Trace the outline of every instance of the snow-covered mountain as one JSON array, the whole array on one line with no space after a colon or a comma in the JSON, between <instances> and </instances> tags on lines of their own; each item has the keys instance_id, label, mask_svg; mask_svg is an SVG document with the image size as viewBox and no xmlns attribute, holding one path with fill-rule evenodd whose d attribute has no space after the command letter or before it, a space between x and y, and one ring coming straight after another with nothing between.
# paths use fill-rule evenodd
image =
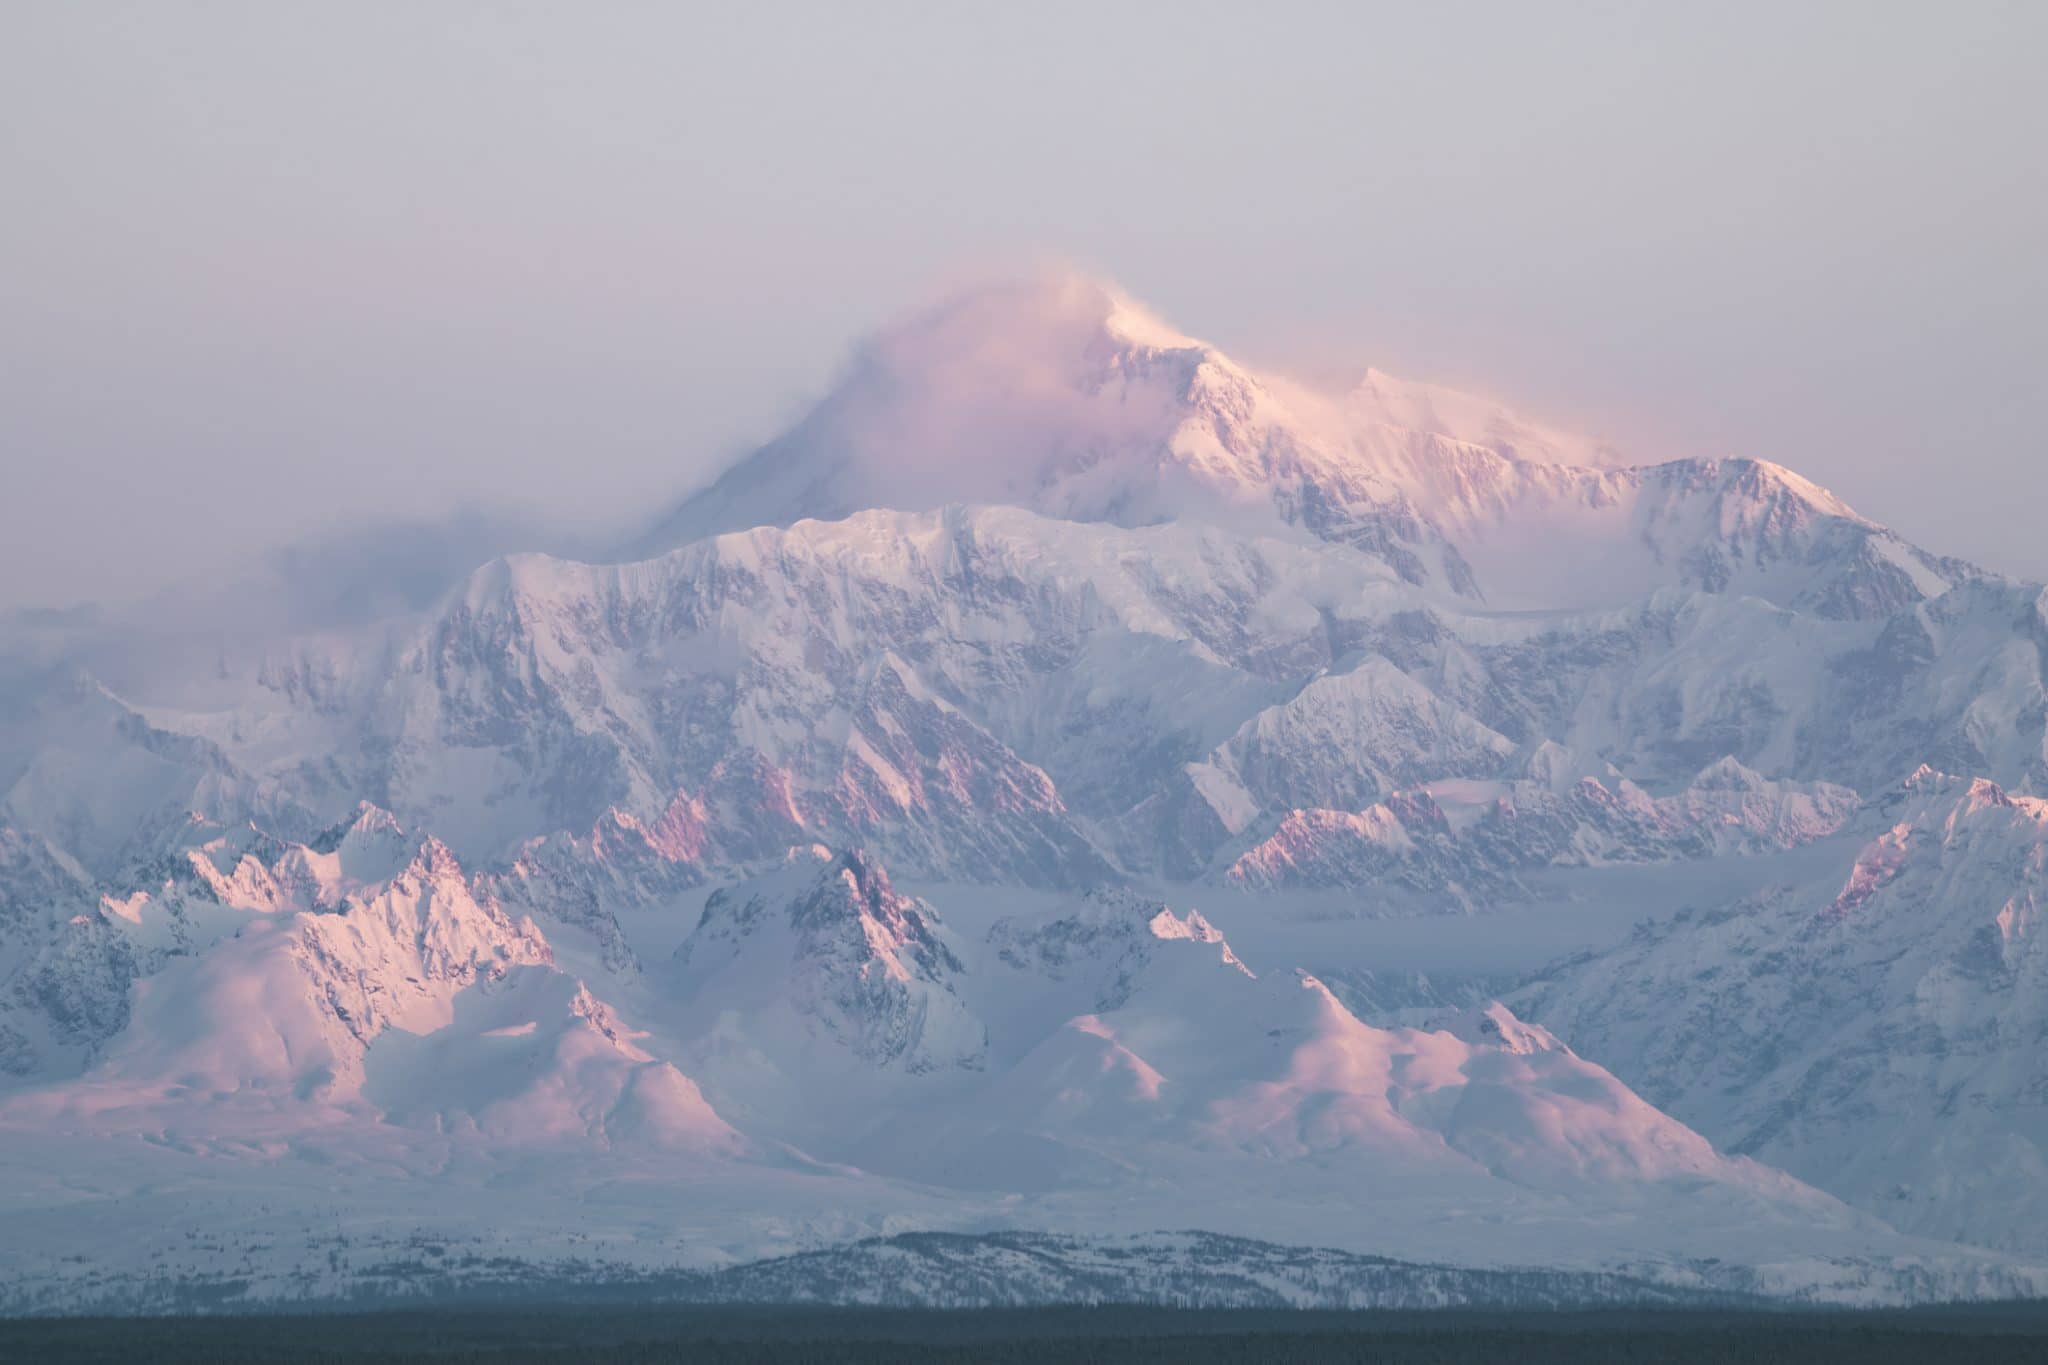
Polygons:
<instances>
[{"instance_id":1,"label":"snow-covered mountain","mask_svg":"<svg viewBox=\"0 0 2048 1365\"><path fill-rule=\"evenodd\" d=\"M1643 1186L1723 1187L1764 1203L1814 1199L1773 1172L1726 1159L1546 1033L1492 1002L1435 1033L1377 1029L1360 1022L1317 978L1300 971L1255 972L1206 918L1112 893L1028 927L1004 920L994 932L1001 960L1015 972L1049 969L1059 988L1033 987L1026 998L1076 1011L1022 1056L976 1113L1017 1115L1035 1130L1097 1145L1103 1158L1143 1165L1163 1133L1219 1153L1343 1169L1354 1196L1376 1203L1440 1183L1470 1195L1493 1178L1527 1190L1568 1191L1582 1201L1641 1198Z\"/></svg>"},{"instance_id":2,"label":"snow-covered mountain","mask_svg":"<svg viewBox=\"0 0 2048 1365\"><path fill-rule=\"evenodd\" d=\"M44 1075L0 1097L0 1137L18 1157L9 1224L34 1230L0 1259L26 1297L92 1263L101 1271L76 1287L112 1303L148 1302L147 1286L213 1275L215 1238L277 1237L274 1219L299 1229L261 1278L287 1296L307 1291L291 1257L327 1252L326 1293L367 1288L324 1228L338 1207L373 1247L492 1241L549 1216L572 1231L476 1262L587 1279L593 1255L623 1276L688 1270L917 1225L977 1234L1018 1223L1088 1240L1195 1220L1218 1233L1492 1271L1547 1267L1591 1297L1599 1275L1629 1274L1677 1293L1773 1280L1787 1293L1893 1299L1926 1289L2033 1285L2024 1262L1903 1239L1779 1171L1718 1152L1605 1072L1495 1002L1435 1032L1364 1025L1311 975L1248 966L1204 917L1116 890L1002 921L971 943L861 853L799 850L782 865L712 897L670 976L617 1009L558 966L539 925L510 919L440 845L365 809L333 845L238 852L218 838L191 854L192 880L104 908L111 932L174 946L133 956L133 1015L68 1077ZM179 1220L87 1256L109 1217L167 1183L208 1201L208 1241L183 1246ZM1740 1278L1701 1272L1740 1251ZM1339 1279L1301 1300L1364 1292ZM518 1215L498 1208L508 1187L522 1191Z\"/></svg>"},{"instance_id":3,"label":"snow-covered mountain","mask_svg":"<svg viewBox=\"0 0 2048 1365\"><path fill-rule=\"evenodd\" d=\"M1224 879L1248 887L1343 886L1391 882L1472 905L1523 888L1517 874L1534 868L1724 858L1801 846L1833 834L1847 824L1861 803L1853 791L1831 784L1768 780L1729 757L1712 764L1672 796L1654 797L1624 777L1576 776L1554 745L1536 755L1531 777L1502 781L1445 781L1395 794L1358 812L1318 809L1290 811L1271 834L1229 863Z\"/></svg>"},{"instance_id":4,"label":"snow-covered mountain","mask_svg":"<svg viewBox=\"0 0 2048 1365\"><path fill-rule=\"evenodd\" d=\"M1629 610L1504 614L1411 588L1352 550L1187 524L1132 529L1058 521L1003 507L929 513L881 512L720 537L643 564L592 567L526 556L485 567L434 615L369 643L326 640L285 647L223 712L156 717L208 737L257 784L337 819L360 793L437 832L467 858L495 862L538 833L591 829L615 807L650 825L685 811L695 858L731 870L809 841L865 843L915 875L1045 886L1088 885L1121 871L1191 877L1218 870L1292 810L1361 810L1405 787L1514 778L1554 744L1655 791L1729 756L1766 777L1878 789L1935 753L2016 784L2043 771L2041 615L2029 591L1978 582L1882 621L1829 620L1736 594L1656 592Z\"/></svg>"},{"instance_id":5,"label":"snow-covered mountain","mask_svg":"<svg viewBox=\"0 0 2048 1365\"><path fill-rule=\"evenodd\" d=\"M1470 591L1469 573L1389 471L1343 451L1355 420L1311 421L1263 383L1212 348L1170 329L1110 287L1079 276L1052 274L960 297L868 341L841 382L801 423L670 513L635 552L654 553L722 532L812 518L834 521L871 506L925 511L951 504L1017 505L1063 520L1138 526L1193 518L1267 534L1288 529L1359 548L1406 579Z\"/></svg>"},{"instance_id":6,"label":"snow-covered mountain","mask_svg":"<svg viewBox=\"0 0 2048 1365\"><path fill-rule=\"evenodd\" d=\"M1996 1246L2048 1251L2048 1131L2042 1128L2048 1069L2040 1044L2048 1029L2040 914L2048 901L2048 801L2008 794L1992 783L1922 770L1870 807L1859 841L1817 874L1729 905L1703 907L1641 932L1616 949L1565 965L1528 990L1529 1009L1606 1060L1647 1095L1728 1146L1814 1179L1905 1229Z\"/></svg>"},{"instance_id":7,"label":"snow-covered mountain","mask_svg":"<svg viewBox=\"0 0 2048 1365\"><path fill-rule=\"evenodd\" d=\"M48 841L93 876L117 875L184 843L196 811L228 825L259 818L266 828L304 834L314 828L293 800L276 788L251 779L218 745L188 730L154 725L82 670L57 666L14 680L0 694L0 821Z\"/></svg>"},{"instance_id":8,"label":"snow-covered mountain","mask_svg":"<svg viewBox=\"0 0 2048 1365\"><path fill-rule=\"evenodd\" d=\"M1976 575L1968 566L1927 556L1790 471L1757 461L1686 461L1644 468L1585 467L1591 444L1546 431L1492 404L1372 372L1350 393L1334 398L1246 370L1214 348L1165 326L1110 285L1059 272L963 296L871 339L837 386L801 423L672 511L631 553L638 558L723 532L812 518L834 521L871 506L924 511L955 503L1021 506L1064 520L1136 526L1197 519L1252 533L1301 535L1354 548L1407 581L1508 606L1618 605L1657 585L1743 591L1831 616L1883 614ZM1569 537L1573 554L1542 553Z\"/></svg>"},{"instance_id":9,"label":"snow-covered mountain","mask_svg":"<svg viewBox=\"0 0 2048 1365\"><path fill-rule=\"evenodd\" d=\"M811 1124L844 1125L846 1116L812 1103L821 1093L842 1092L857 1104L865 1091L893 1080L980 1070L986 1063L988 1031L963 998L961 947L930 904L895 893L886 871L867 855L818 848L792 849L784 866L710 896L697 926L676 952L670 986L683 1034L699 1041L700 1067L738 1113L795 1125L777 1131L815 1141L822 1133Z\"/></svg>"},{"instance_id":10,"label":"snow-covered mountain","mask_svg":"<svg viewBox=\"0 0 2048 1365\"><path fill-rule=\"evenodd\" d=\"M1587 774L1664 793L1726 756L1765 776L1878 790L1924 761L2023 787L2045 771L2040 592L1922 554L1789 472L1740 461L1593 468L1522 458L1507 417L1477 418L1445 397L1390 399L1384 376L1342 402L1252 374L1088 281L1055 280L977 295L881 338L809 418L677 511L672 526L721 533L648 560L600 567L522 555L484 566L424 617L279 645L160 706L112 698L86 680L44 690L0 744L11 820L108 873L195 807L229 823L252 817L303 837L368 798L438 835L469 860L501 863L526 841L593 830L615 810L650 829L667 821L693 862L732 871L812 840L864 843L916 875L1074 887L1125 873L1216 874L1294 811L1362 811L1405 787L1514 778L1556 744ZM1342 500L1415 529L1368 544L1300 512ZM1473 581L1415 569L1398 545L1478 565ZM1451 434L1397 425L1449 411Z\"/></svg>"},{"instance_id":11,"label":"snow-covered mountain","mask_svg":"<svg viewBox=\"0 0 2048 1365\"><path fill-rule=\"evenodd\" d=\"M2048 781L2048 593L1915 548L1787 469L1741 458L1647 464L1475 398L1377 373L1334 395L1249 370L1095 281L1057 274L971 293L879 334L800 423L673 508L612 564L516 554L478 567L428 609L341 629L153 653L118 696L49 638L0 643L0 1148L20 1173L0 1210L39 1232L0 1263L24 1305L172 1273L287 1295L353 1292L371 1270L316 1227L357 1208L366 1245L465 1244L482 1260L790 1284L799 1265L859 1298L902 1233L955 1232L939 1284L978 1284L1041 1235L1064 1284L1132 1235L1195 1226L1276 1276L1274 1244L1409 1262L1845 1299L2029 1290L2044 1191L2031 956ZM126 1206L169 1227L286 1248L261 1267L171 1243L110 1247ZM1318 1302L1381 1281L1351 1262Z\"/></svg>"}]
</instances>

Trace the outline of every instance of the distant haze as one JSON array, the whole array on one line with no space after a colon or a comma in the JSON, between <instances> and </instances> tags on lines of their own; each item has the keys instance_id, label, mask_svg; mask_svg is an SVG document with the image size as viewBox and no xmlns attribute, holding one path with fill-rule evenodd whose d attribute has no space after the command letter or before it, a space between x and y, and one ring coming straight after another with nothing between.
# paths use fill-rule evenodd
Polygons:
<instances>
[{"instance_id":1,"label":"distant haze","mask_svg":"<svg viewBox=\"0 0 2048 1365\"><path fill-rule=\"evenodd\" d=\"M643 519L785 425L828 385L855 337L962 281L1056 256L1117 279L1165 320L1250 361L1325 379L1379 369L1478 390L1644 458L1745 453L1791 465L1928 547L2030 577L2048 577L2048 186L2039 150L2048 129L2048 7L2032 3L1655 6L872 5L68 4L27 1L0 20L0 606L136 599L183 580L219 579L290 543L339 586L354 581L337 548L357 534L380 556L455 517L451 547L488 554L497 537L564 544Z\"/></svg>"}]
</instances>

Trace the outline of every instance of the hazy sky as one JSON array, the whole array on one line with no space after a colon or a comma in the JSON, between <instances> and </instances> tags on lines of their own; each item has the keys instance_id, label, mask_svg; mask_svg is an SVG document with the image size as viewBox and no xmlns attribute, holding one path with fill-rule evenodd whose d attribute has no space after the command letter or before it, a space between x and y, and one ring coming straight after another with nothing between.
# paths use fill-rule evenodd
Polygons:
<instances>
[{"instance_id":1,"label":"hazy sky","mask_svg":"<svg viewBox=\"0 0 2048 1365\"><path fill-rule=\"evenodd\" d=\"M1063 4L108 3L7 0L0 31L0 604L132 596L282 541L478 505L514 504L577 524L648 510L776 429L825 385L851 337L960 279L1052 254L1110 274L1175 324L1252 360L1332 373L1365 366L1475 387L1656 457L1744 452L1791 464L1934 549L2048 577L2048 80L2048 4L1489 5Z\"/></svg>"}]
</instances>

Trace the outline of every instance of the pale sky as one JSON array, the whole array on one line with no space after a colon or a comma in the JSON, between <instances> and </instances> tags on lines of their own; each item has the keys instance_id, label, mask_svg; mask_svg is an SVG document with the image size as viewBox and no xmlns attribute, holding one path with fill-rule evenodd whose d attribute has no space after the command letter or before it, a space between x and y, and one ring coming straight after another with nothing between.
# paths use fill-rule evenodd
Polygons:
<instances>
[{"instance_id":1,"label":"pale sky","mask_svg":"<svg viewBox=\"0 0 2048 1365\"><path fill-rule=\"evenodd\" d=\"M954 4L10 3L0 29L0 605L132 598L293 541L501 507L574 528L643 515L774 432L825 386L852 339L960 280L1054 256L1112 276L1164 318L1252 362L1333 375L1366 367L1478 389L1642 455L1749 454L1787 463L1934 550L2048 578L2048 172L2048 5L2032 3L1612 5Z\"/></svg>"}]
</instances>

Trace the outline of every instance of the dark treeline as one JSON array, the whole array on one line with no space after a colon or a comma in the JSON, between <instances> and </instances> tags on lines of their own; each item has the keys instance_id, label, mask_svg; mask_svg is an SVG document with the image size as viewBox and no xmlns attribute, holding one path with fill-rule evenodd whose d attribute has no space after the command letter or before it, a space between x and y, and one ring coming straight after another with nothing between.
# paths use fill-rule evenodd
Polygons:
<instances>
[{"instance_id":1,"label":"dark treeline","mask_svg":"<svg viewBox=\"0 0 2048 1365\"><path fill-rule=\"evenodd\" d=\"M1788 1360L1865 1365L1935 1361L2038 1362L2048 1358L2048 1305L2030 1304L1871 1313L1674 1311L1359 1313L1084 1307L1011 1310L911 1311L788 1308L655 1308L337 1313L312 1315L0 1320L0 1362L249 1365L259 1362L488 1362L492 1365L624 1365L683 1361L719 1365L919 1365L929 1362L1157 1362L1161 1365L1262 1365L1267 1362L1377 1362L1447 1365L1499 1361L1595 1365L1681 1361L1715 1365Z\"/></svg>"}]
</instances>

